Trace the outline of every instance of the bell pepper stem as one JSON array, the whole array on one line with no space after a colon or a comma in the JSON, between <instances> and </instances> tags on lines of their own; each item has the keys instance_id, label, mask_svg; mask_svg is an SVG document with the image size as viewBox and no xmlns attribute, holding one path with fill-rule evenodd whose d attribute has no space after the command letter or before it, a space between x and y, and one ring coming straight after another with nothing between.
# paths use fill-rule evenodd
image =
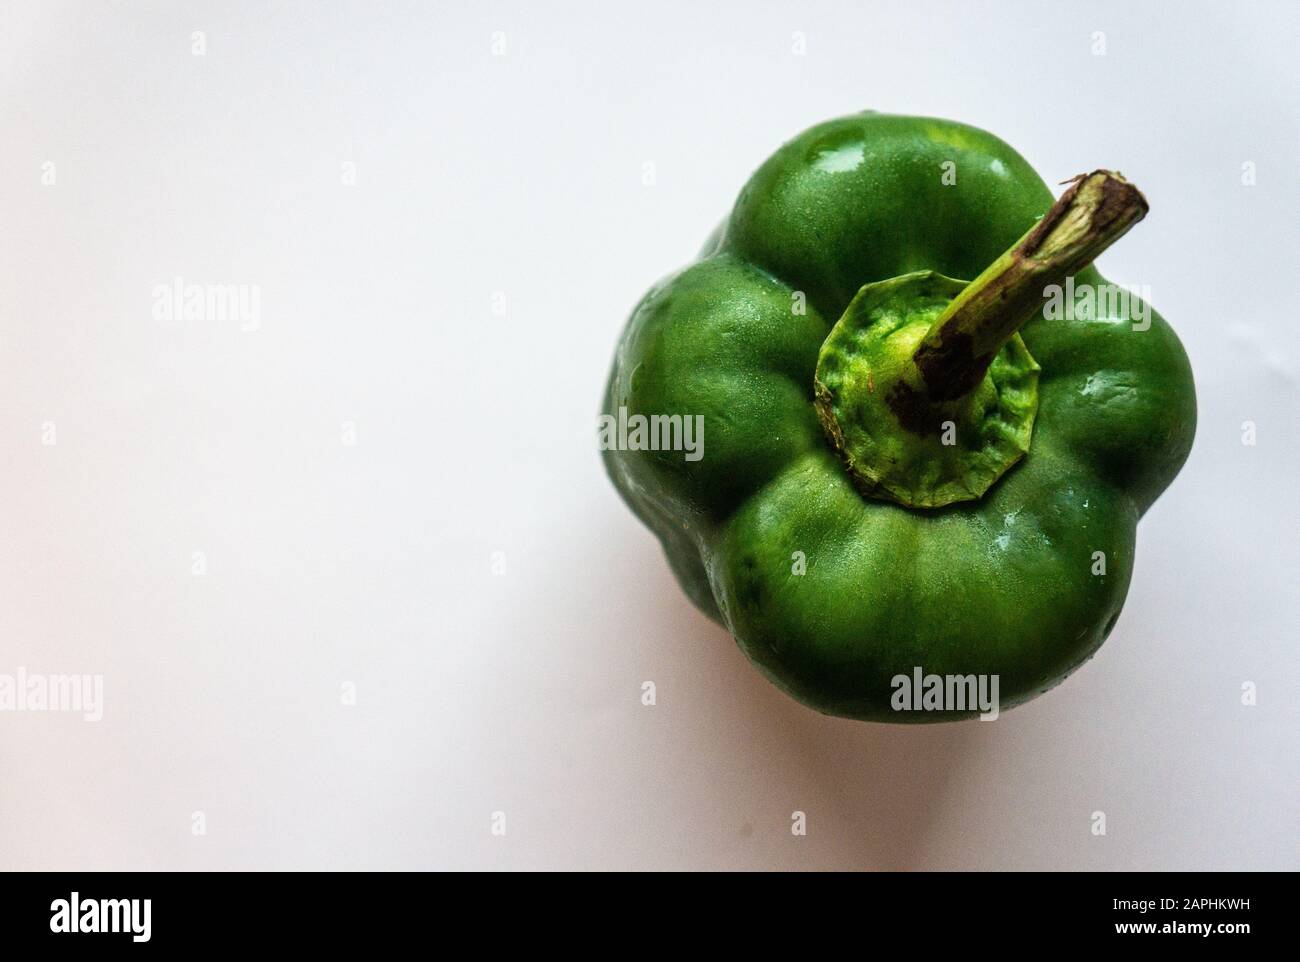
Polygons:
<instances>
[{"instance_id":1,"label":"bell pepper stem","mask_svg":"<svg viewBox=\"0 0 1300 962\"><path fill-rule=\"evenodd\" d=\"M1035 226L974 280L951 303L936 320L912 356L933 402L945 402L961 398L979 385L998 351L1027 322L1041 312L1047 288L1084 268L1146 215L1149 206L1140 191L1116 172L1100 170L1073 178L1068 188Z\"/></svg>"}]
</instances>

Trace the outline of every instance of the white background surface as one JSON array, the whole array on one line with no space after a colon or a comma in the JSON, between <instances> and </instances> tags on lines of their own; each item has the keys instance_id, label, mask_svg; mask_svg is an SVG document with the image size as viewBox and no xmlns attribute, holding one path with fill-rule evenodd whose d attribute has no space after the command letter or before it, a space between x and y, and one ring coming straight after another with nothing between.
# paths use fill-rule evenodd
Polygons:
<instances>
[{"instance_id":1,"label":"white background surface","mask_svg":"<svg viewBox=\"0 0 1300 962\"><path fill-rule=\"evenodd\" d=\"M103 673L105 719L37 712L0 714L0 868L1297 868L1300 864L1297 440L1300 346L1294 295L1300 160L1295 4L632 4L270 4L64 4L5 4L0 19L0 499L0 671ZM1100 166L1117 167L1146 190L1153 214L1100 262L1113 281L1144 284L1184 341L1196 372L1201 421L1190 462L1140 526L1137 568L1124 616L1100 654L1058 690L993 722L906 729L821 718L772 689L675 586L655 542L614 495L594 447L595 416L613 348L629 310L649 283L691 258L753 168L784 140L816 121L865 108L957 118L998 133L1052 182ZM154 320L152 290L180 274L188 282L260 285L262 326ZM791 837L793 810L807 812L808 837ZM657 683L658 705L639 704L642 681ZM490 834L492 812L506 812L506 837ZM191 55L192 31L206 32L207 55ZM1107 836L1090 833L1092 812L1106 812ZM1245 681L1258 685L1258 706L1240 704ZM356 422L357 445L340 443L343 421ZM1258 444L1242 446L1244 420L1256 422ZM57 424L57 445L41 445L42 423ZM1241 185L1244 162L1256 163L1258 185ZM343 163L356 163L357 186L340 183ZM193 551L206 554L207 575L191 574Z\"/></svg>"}]
</instances>

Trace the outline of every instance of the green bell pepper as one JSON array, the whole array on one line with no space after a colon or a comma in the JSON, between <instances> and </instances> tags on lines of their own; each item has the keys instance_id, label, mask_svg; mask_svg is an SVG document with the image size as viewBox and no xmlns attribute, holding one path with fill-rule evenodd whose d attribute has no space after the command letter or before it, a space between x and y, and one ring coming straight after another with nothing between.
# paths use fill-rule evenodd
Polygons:
<instances>
[{"instance_id":1,"label":"green bell pepper","mask_svg":"<svg viewBox=\"0 0 1300 962\"><path fill-rule=\"evenodd\" d=\"M780 688L821 712L865 720L923 722L965 718L980 710L970 702L901 700L902 680L995 678L1002 709L1051 689L1097 650L1116 623L1130 583L1137 521L1179 471L1194 439L1195 397L1189 362L1172 328L1141 299L1104 281L1090 262L1146 213L1146 199L1120 176L1103 171L1076 178L1058 201L1015 150L986 132L954 122L867 112L817 125L784 145L754 173L697 262L654 286L635 309L617 349L601 420L605 464L623 499L660 539L676 577L697 607L727 627L748 657Z\"/></svg>"}]
</instances>

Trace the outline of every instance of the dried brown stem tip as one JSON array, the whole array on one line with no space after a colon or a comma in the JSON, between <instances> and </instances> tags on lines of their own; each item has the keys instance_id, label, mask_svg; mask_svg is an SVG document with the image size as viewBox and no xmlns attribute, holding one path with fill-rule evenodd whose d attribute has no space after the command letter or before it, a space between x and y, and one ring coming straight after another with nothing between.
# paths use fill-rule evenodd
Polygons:
<instances>
[{"instance_id":1,"label":"dried brown stem tip","mask_svg":"<svg viewBox=\"0 0 1300 962\"><path fill-rule=\"evenodd\" d=\"M1116 172L1101 170L1077 176L1040 221L963 290L933 325L913 356L933 401L942 402L961 397L980 383L990 363L1006 341L1042 308L1044 289L1083 269L1148 213L1148 205L1141 192Z\"/></svg>"}]
</instances>

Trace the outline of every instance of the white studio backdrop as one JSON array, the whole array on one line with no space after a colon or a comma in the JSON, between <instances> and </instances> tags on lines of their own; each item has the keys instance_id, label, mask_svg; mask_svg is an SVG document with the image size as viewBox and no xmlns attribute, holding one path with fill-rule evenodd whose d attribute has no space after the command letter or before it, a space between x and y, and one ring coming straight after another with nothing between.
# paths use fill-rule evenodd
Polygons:
<instances>
[{"instance_id":1,"label":"white studio backdrop","mask_svg":"<svg viewBox=\"0 0 1300 962\"><path fill-rule=\"evenodd\" d=\"M1300 346L1293 294L1300 205L1296 6L1289 3L515 3L7 3L0 7L0 670L102 675L103 720L50 712L0 712L0 869L519 868L1295 869L1300 862L1300 650L1297 627ZM595 451L596 414L615 340L643 289L693 256L755 166L806 125L863 108L951 117L998 133L1051 182L1106 165L1144 188L1153 212L1100 263L1114 282L1145 284L1193 358L1201 417L1190 462L1139 527L1138 562L1124 616L1100 654L1057 690L995 721L908 729L819 717L774 690L675 586L655 542L615 496ZM187 320L158 309L157 287L183 283L244 285L256 318ZM791 836L792 812L806 812L808 835ZM656 683L657 705L640 704L645 680Z\"/></svg>"}]
</instances>

